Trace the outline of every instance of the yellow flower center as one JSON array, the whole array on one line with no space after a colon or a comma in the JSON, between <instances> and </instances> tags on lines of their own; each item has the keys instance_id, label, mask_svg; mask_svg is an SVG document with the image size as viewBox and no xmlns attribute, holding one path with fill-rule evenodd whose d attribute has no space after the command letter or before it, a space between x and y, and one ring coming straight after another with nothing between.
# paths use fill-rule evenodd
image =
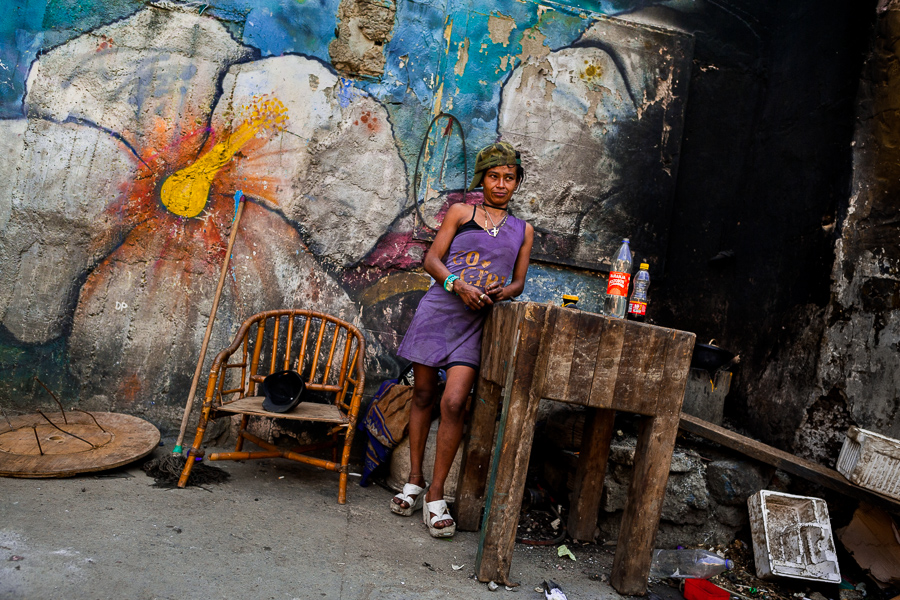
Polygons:
<instances>
[{"instance_id":1,"label":"yellow flower center","mask_svg":"<svg viewBox=\"0 0 900 600\"><path fill-rule=\"evenodd\" d=\"M219 170L223 168L242 147L264 130L277 131L285 127L287 120L287 110L277 98L262 97L254 97L252 104L242 107L250 113L241 124L224 140L216 144L207 152L190 165L176 172L168 177L161 188L161 201L168 210L177 215L188 218L196 217L203 211L208 200L211 184Z\"/></svg>"}]
</instances>

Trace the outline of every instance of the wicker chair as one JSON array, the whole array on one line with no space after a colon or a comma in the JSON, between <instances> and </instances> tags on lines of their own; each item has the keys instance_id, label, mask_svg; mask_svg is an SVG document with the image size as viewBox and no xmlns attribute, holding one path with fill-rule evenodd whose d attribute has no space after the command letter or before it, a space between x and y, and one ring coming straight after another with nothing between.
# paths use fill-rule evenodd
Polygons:
<instances>
[{"instance_id":1,"label":"wicker chair","mask_svg":"<svg viewBox=\"0 0 900 600\"><path fill-rule=\"evenodd\" d=\"M336 318L313 310L291 309L264 312L252 316L242 324L230 346L217 355L212 366L196 435L178 485L183 488L187 482L196 456L202 456L201 445L208 422L217 417L240 414L241 418L235 452L211 453L208 460L240 460L281 457L339 472L338 504L345 504L349 457L364 384L365 341L357 327ZM246 431L250 416L326 423L333 424L326 441L290 450L281 449ZM269 374L288 369L295 370L306 378L307 391L328 399L328 403L302 402L284 414L269 412L262 408L263 397L257 395L257 387ZM309 456L307 452L332 447L332 460ZM260 447L262 451L242 451L245 439ZM342 453L338 462L338 448Z\"/></svg>"}]
</instances>

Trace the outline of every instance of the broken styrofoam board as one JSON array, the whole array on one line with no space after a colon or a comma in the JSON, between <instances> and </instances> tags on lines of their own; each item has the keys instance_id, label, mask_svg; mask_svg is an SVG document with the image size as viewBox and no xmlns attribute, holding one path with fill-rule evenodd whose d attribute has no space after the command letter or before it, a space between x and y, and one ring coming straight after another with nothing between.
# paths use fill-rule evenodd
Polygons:
<instances>
[{"instance_id":1,"label":"broken styrofoam board","mask_svg":"<svg viewBox=\"0 0 900 600\"><path fill-rule=\"evenodd\" d=\"M821 499L762 490L748 498L748 505L757 576L763 579L786 577L837 583L841 581L835 545L826 503Z\"/></svg>"},{"instance_id":2,"label":"broken styrofoam board","mask_svg":"<svg viewBox=\"0 0 900 600\"><path fill-rule=\"evenodd\" d=\"M900 441L874 432L851 426L846 435L838 460L836 470L856 485L900 500Z\"/></svg>"}]
</instances>

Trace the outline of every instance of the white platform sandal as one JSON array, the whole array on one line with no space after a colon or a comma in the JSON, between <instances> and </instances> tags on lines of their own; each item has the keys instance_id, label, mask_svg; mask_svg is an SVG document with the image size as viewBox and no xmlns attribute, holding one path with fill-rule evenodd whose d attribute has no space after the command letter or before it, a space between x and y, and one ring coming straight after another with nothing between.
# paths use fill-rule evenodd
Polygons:
<instances>
[{"instance_id":1,"label":"white platform sandal","mask_svg":"<svg viewBox=\"0 0 900 600\"><path fill-rule=\"evenodd\" d=\"M409 483L404 484L402 491L393 497L405 503L409 506L404 507L391 500L390 507L392 512L399 515L408 517L413 515L415 511L422 507L427 486L422 487Z\"/></svg>"},{"instance_id":2,"label":"white platform sandal","mask_svg":"<svg viewBox=\"0 0 900 600\"><path fill-rule=\"evenodd\" d=\"M451 537L455 534L456 528L455 520L452 525L442 528L435 528L435 523L446 520L454 521L448 510L447 503L443 498L435 501L425 503L425 507L423 511L423 519L428 528L430 535L435 538L446 538ZM431 517L432 512L437 516Z\"/></svg>"}]
</instances>

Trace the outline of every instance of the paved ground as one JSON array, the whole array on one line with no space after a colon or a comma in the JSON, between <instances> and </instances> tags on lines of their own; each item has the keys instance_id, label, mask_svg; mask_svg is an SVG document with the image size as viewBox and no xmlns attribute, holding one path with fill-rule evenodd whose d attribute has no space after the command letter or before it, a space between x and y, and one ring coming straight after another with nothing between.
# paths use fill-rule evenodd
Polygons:
<instances>
[{"instance_id":1,"label":"paved ground","mask_svg":"<svg viewBox=\"0 0 900 600\"><path fill-rule=\"evenodd\" d=\"M352 478L346 506L336 504L337 475L282 460L216 463L233 475L225 484L183 490L158 488L136 465L104 474L62 479L0 479L0 599L152 599L156 598L341 599L544 598L534 588L550 577L561 584L571 600L590 598L617 600L621 598L603 579L608 579L614 549L595 546L575 547L577 562L558 557L555 547L516 546L511 577L522 584L518 589L491 591L472 577L478 534L462 532L450 541L430 539L418 513L408 520L389 513L390 492L377 486L362 488ZM162 447L154 455L166 456Z\"/></svg>"}]
</instances>

